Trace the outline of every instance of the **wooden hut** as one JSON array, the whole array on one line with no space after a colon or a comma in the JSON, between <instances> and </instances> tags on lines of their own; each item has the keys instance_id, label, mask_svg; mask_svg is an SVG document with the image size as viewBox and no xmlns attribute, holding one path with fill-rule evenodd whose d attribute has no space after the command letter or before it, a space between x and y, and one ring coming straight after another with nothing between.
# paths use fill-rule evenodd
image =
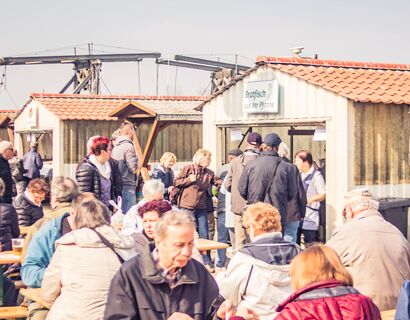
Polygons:
<instances>
[{"instance_id":1,"label":"wooden hut","mask_svg":"<svg viewBox=\"0 0 410 320\"><path fill-rule=\"evenodd\" d=\"M137 106L143 109L155 110L160 108L177 112L181 106L192 109L203 101L203 97L162 97L140 96L112 96L90 95L50 94L33 93L29 100L16 117L14 121L15 131L15 145L21 154L28 150L30 141L34 139L39 140L39 150L45 160L47 168L52 168L54 176L59 175L74 177L77 164L86 154L86 142L91 136L100 135L111 137L112 133L118 128L123 120L110 115L117 110L128 110ZM145 163L158 161L163 152L168 151L174 152L178 156L178 161L189 161L194 153L202 144L202 120L200 112L193 111L197 120L187 123L171 122L169 126L157 134L156 142L151 140L151 152ZM144 148L150 134L150 123L140 123L136 129L136 131L140 146ZM190 141L190 143L181 143L181 141Z\"/></svg>"},{"instance_id":2,"label":"wooden hut","mask_svg":"<svg viewBox=\"0 0 410 320\"><path fill-rule=\"evenodd\" d=\"M203 123L204 147L216 154L217 165L223 164L228 148L237 147L249 131L258 131L264 135L269 132L278 132L284 141L291 146L294 152L300 149L311 149L316 160L325 157L326 167L327 191L326 203L327 236L329 236L336 225L342 223L343 195L348 191L361 186L368 186L376 197L410 197L410 65L335 61L295 58L259 57L257 64L206 100L198 109L203 111ZM320 139L314 139L314 133L325 132Z\"/></svg>"}]
</instances>

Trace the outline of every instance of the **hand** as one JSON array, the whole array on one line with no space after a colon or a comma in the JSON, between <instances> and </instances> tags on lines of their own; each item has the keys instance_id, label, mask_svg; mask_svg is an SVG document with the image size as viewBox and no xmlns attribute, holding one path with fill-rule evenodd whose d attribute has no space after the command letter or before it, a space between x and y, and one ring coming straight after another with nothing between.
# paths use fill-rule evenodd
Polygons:
<instances>
[{"instance_id":1,"label":"hand","mask_svg":"<svg viewBox=\"0 0 410 320\"><path fill-rule=\"evenodd\" d=\"M168 189L168 193L171 193L172 191L175 187L173 186L169 186L171 187L168 187L167 191Z\"/></svg>"},{"instance_id":2,"label":"hand","mask_svg":"<svg viewBox=\"0 0 410 320\"><path fill-rule=\"evenodd\" d=\"M231 301L227 300L225 300L221 305L218 310L217 312L217 316L222 319L229 319L229 317L234 316L236 310Z\"/></svg>"},{"instance_id":3,"label":"hand","mask_svg":"<svg viewBox=\"0 0 410 320\"><path fill-rule=\"evenodd\" d=\"M193 320L193 318L192 318L186 314L185 313L175 312L166 320Z\"/></svg>"},{"instance_id":4,"label":"hand","mask_svg":"<svg viewBox=\"0 0 410 320\"><path fill-rule=\"evenodd\" d=\"M308 198L307 201L307 205L311 205L312 203L313 201L314 203L314 198Z\"/></svg>"},{"instance_id":5,"label":"hand","mask_svg":"<svg viewBox=\"0 0 410 320\"><path fill-rule=\"evenodd\" d=\"M195 182L197 179L195 174L191 174L190 173L189 178L191 182Z\"/></svg>"},{"instance_id":6,"label":"hand","mask_svg":"<svg viewBox=\"0 0 410 320\"><path fill-rule=\"evenodd\" d=\"M243 308L239 307L235 315L241 317L245 319L254 320L258 320L259 318L258 314L254 311L246 308Z\"/></svg>"}]
</instances>

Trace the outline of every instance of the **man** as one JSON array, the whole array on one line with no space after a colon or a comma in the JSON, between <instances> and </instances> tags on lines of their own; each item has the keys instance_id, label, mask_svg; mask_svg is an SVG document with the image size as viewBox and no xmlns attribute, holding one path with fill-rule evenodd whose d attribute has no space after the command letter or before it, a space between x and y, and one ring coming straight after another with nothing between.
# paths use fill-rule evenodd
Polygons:
<instances>
[{"instance_id":1,"label":"man","mask_svg":"<svg viewBox=\"0 0 410 320\"><path fill-rule=\"evenodd\" d=\"M43 279L44 273L50 262L55 250L55 241L57 240L67 233L71 232L74 226L73 221L73 215L82 202L95 198L94 194L90 193L84 193L77 195L73 200L71 213L65 212L59 217L51 220L41 227L41 228L33 237L28 246L24 262L23 261L20 274L23 282L27 287L40 288ZM29 312L28 319L33 320L43 320L47 317L48 309L37 303L34 302L29 304L28 310Z\"/></svg>"},{"instance_id":2,"label":"man","mask_svg":"<svg viewBox=\"0 0 410 320\"><path fill-rule=\"evenodd\" d=\"M227 191L231 193L231 209L234 215L235 250L241 248L246 242L246 234L243 225L243 211L246 205L246 201L240 194L238 188L239 180L245 166L248 162L257 158L260 154L260 147L262 143L262 138L257 132L250 132L247 138L246 149L243 154L234 159L232 162L225 179L224 186Z\"/></svg>"},{"instance_id":3,"label":"man","mask_svg":"<svg viewBox=\"0 0 410 320\"><path fill-rule=\"evenodd\" d=\"M51 210L44 212L44 217L37 221L30 227L24 242L23 252L22 256L24 257L26 253L28 247L31 240L40 228L48 222L53 219L59 218L64 214L70 212L71 204L73 200L78 194L78 187L76 183L71 179L60 176L54 178L51 184L50 196L50 200Z\"/></svg>"},{"instance_id":4,"label":"man","mask_svg":"<svg viewBox=\"0 0 410 320\"><path fill-rule=\"evenodd\" d=\"M226 226L226 214L233 214L230 212L226 212L226 203L225 205L226 195L222 191L223 187L222 186L218 193L217 216L217 231L218 229L217 238L217 242L227 243L229 236L228 230ZM239 149L232 149L228 154L228 162L219 169L218 176L223 180L225 179L231 166L232 161L244 153ZM225 269L226 257L226 249L217 249L216 266L216 270L220 271ZM230 202L228 210L230 211Z\"/></svg>"},{"instance_id":5,"label":"man","mask_svg":"<svg viewBox=\"0 0 410 320\"><path fill-rule=\"evenodd\" d=\"M23 166L25 170L24 176L25 186L33 179L38 178L40 178L40 170L42 169L43 165L43 161L39 153L37 152L38 148L38 144L35 140L30 143L30 151L29 151L23 155Z\"/></svg>"},{"instance_id":6,"label":"man","mask_svg":"<svg viewBox=\"0 0 410 320\"><path fill-rule=\"evenodd\" d=\"M14 156L14 151L13 144L10 142L4 140L0 142L0 178L4 180L5 186L5 190L0 202L12 204L12 200L13 192L12 193L13 186L13 182L11 174L10 166L8 161Z\"/></svg>"},{"instance_id":7,"label":"man","mask_svg":"<svg viewBox=\"0 0 410 320\"><path fill-rule=\"evenodd\" d=\"M313 162L313 156L308 150L299 150L295 156L295 163L301 173L301 176L304 188L306 192L307 202L306 211L301 228L300 233L304 235L304 242L305 246L310 243L319 241L319 234L318 230L320 225L319 212L321 204L326 198L326 187L324 179L320 171L315 169Z\"/></svg>"},{"instance_id":8,"label":"man","mask_svg":"<svg viewBox=\"0 0 410 320\"><path fill-rule=\"evenodd\" d=\"M292 178L288 164L281 160L277 152L279 146L282 141L276 133L272 133L265 136L262 145L262 152L259 158L247 163L239 180L238 189L241 196L247 200L247 204L259 202L265 202L270 204L280 211L282 228L286 224L287 202L297 196L297 185L296 180Z\"/></svg>"},{"instance_id":9,"label":"man","mask_svg":"<svg viewBox=\"0 0 410 320\"><path fill-rule=\"evenodd\" d=\"M221 303L218 287L212 276L208 273L203 265L191 258L194 242L194 235L195 227L192 215L182 211L171 211L161 217L155 226L155 246L147 246L144 252L123 263L110 285L104 319L108 320L121 319L132 319L136 320L143 319L157 320L168 319L192 319L196 320L217 319L216 312Z\"/></svg>"},{"instance_id":10,"label":"man","mask_svg":"<svg viewBox=\"0 0 410 320\"><path fill-rule=\"evenodd\" d=\"M291 179L296 180L297 188L297 193L296 197L288 201L287 208L287 220L284 226L283 234L286 241L294 242L300 244L300 241L298 241L298 232L301 220L304 218L306 210L306 205L307 201L306 194L301 178L300 171L296 165L292 164L288 158L289 152L289 148L283 141L279 146L278 153L281 158L289 167L290 171Z\"/></svg>"},{"instance_id":11,"label":"man","mask_svg":"<svg viewBox=\"0 0 410 320\"><path fill-rule=\"evenodd\" d=\"M138 170L138 159L135 148L133 143L133 139L135 135L133 124L129 122L124 122L120 128L120 136L115 141L111 156L114 159L118 161L118 165L122 180L122 210L125 214L136 202L136 174Z\"/></svg>"},{"instance_id":12,"label":"man","mask_svg":"<svg viewBox=\"0 0 410 320\"><path fill-rule=\"evenodd\" d=\"M354 286L360 293L370 297L381 310L395 309L400 288L406 279L410 279L410 244L397 228L385 220L378 211L378 202L371 199L371 194L367 188L361 188L350 192L345 195L345 207L343 213L347 223L335 229L334 233L326 244L337 252L343 264L351 274L353 278Z\"/></svg>"}]
</instances>

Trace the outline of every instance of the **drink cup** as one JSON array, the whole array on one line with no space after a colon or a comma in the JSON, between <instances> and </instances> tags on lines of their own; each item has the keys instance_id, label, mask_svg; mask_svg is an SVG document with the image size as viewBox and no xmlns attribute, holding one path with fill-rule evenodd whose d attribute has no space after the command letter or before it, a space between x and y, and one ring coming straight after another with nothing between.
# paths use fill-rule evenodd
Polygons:
<instances>
[{"instance_id":1,"label":"drink cup","mask_svg":"<svg viewBox=\"0 0 410 320\"><path fill-rule=\"evenodd\" d=\"M23 250L24 240L25 239L16 238L14 239L12 239L12 249L13 253L18 254L16 255L21 255Z\"/></svg>"}]
</instances>

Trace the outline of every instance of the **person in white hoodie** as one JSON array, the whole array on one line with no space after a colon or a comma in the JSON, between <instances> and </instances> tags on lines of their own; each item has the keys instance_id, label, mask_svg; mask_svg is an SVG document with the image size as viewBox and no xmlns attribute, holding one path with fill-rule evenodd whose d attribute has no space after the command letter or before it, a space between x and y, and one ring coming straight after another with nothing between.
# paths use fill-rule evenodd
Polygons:
<instances>
[{"instance_id":1,"label":"person in white hoodie","mask_svg":"<svg viewBox=\"0 0 410 320\"><path fill-rule=\"evenodd\" d=\"M56 250L48 267L45 272L41 287L41 296L50 309L46 319L58 320L73 319L102 319L107 301L108 290L111 281L123 262L136 255L134 240L130 237L119 234L114 228L109 225L110 213L107 207L95 198L83 202L77 211L73 212L71 217L74 229L56 241Z\"/></svg>"},{"instance_id":2,"label":"person in white hoodie","mask_svg":"<svg viewBox=\"0 0 410 320\"><path fill-rule=\"evenodd\" d=\"M221 294L226 300L230 300L234 307L251 309L259 315L259 320L272 319L278 314L274 311L278 305L292 293L290 282L290 264L292 260L300 251L299 245L284 240L282 236L280 215L279 211L270 204L259 202L248 206L244 213L244 224L252 242L247 244L236 253L230 262L226 272L219 273L216 278Z\"/></svg>"}]
</instances>

